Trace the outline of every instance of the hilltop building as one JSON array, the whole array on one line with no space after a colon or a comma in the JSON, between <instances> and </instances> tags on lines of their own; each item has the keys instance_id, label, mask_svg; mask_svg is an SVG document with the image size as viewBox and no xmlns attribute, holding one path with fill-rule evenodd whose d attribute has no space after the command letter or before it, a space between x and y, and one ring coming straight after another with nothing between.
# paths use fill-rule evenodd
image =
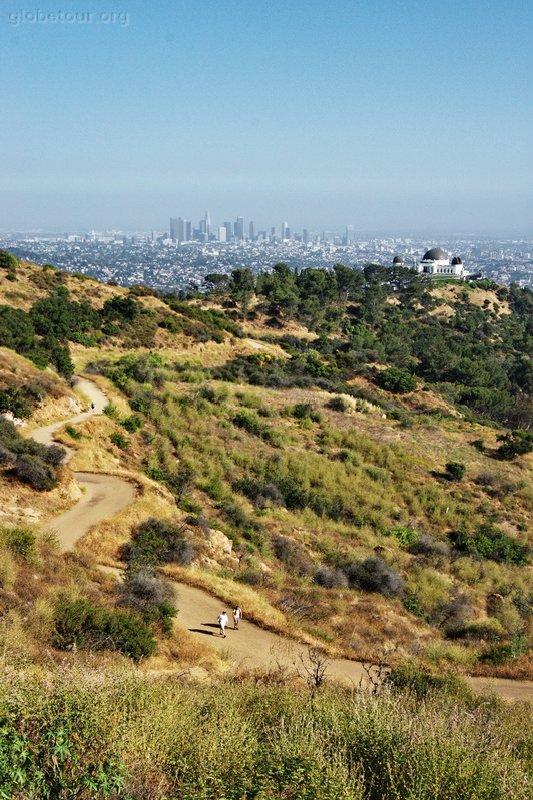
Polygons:
<instances>
[{"instance_id":1,"label":"hilltop building","mask_svg":"<svg viewBox=\"0 0 533 800\"><path fill-rule=\"evenodd\" d=\"M412 269L416 272L427 275L433 278L438 278L453 277L463 279L467 277L462 260L459 256L454 256L451 260L448 254L440 247L433 247L426 252L420 262L414 265ZM393 266L404 266L405 262L404 257L400 255L396 255L393 260Z\"/></svg>"}]
</instances>

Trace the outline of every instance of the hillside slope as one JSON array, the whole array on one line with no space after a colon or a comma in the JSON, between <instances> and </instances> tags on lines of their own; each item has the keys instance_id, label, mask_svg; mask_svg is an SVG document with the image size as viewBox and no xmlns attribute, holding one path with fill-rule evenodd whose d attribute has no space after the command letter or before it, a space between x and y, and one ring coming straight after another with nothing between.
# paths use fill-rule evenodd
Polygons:
<instances>
[{"instance_id":1,"label":"hillside slope","mask_svg":"<svg viewBox=\"0 0 533 800\"><path fill-rule=\"evenodd\" d=\"M488 402L480 415L481 387L473 402L450 373L447 381L421 379L419 365L393 347L394 336L403 336L405 325L422 324L446 305L465 330L484 313L486 330L499 337L503 366L523 384L516 410L507 405L505 415L524 425L528 415L527 354L518 352L517 337L528 295L505 300L498 288L467 289L453 286L420 291L409 279L398 288L380 278L314 305L320 276L308 276L305 294L286 277L274 287L265 279L246 293L237 279L221 295L185 300L157 297L144 288L127 290L29 265L19 266L16 281L1 281L0 343L26 353L38 369L6 348L3 372L4 409L24 412L27 428L63 417L68 404L85 402L45 364L49 363L69 378L73 370L89 370L111 398L103 416L83 418L58 438L76 450L67 467L59 468L55 487L38 492L15 478L8 461L3 480L7 525L50 518L79 499L71 472L104 472L135 483L138 497L126 510L92 527L78 545L88 563L129 564L130 574L154 575L154 568L242 604L251 620L320 643L331 653L370 659L415 655L440 668L449 665L475 673L530 677L528 643L531 633L530 549L533 514L532 456L527 451L527 434L511 434L498 420L507 392L501 382L499 407ZM127 601L157 633L161 658L176 658L176 646L160 637L166 623L135 596ZM14 376L25 386L40 376L50 387L22 410ZM373 320L360 317L361 298L380 285L381 296L372 309ZM111 585L93 597L111 608L122 602ZM503 445L524 443L523 452L506 461L498 455ZM465 337L461 381L471 345ZM495 352L479 356L481 365L497 358Z\"/></svg>"}]
</instances>

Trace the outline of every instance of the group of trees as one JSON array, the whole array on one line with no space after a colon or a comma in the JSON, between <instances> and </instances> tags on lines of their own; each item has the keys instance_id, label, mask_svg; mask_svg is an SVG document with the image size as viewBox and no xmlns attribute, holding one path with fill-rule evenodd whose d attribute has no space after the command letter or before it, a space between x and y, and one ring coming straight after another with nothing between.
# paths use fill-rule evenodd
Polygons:
<instances>
[{"instance_id":1,"label":"group of trees","mask_svg":"<svg viewBox=\"0 0 533 800\"><path fill-rule=\"evenodd\" d=\"M391 368L384 374L374 370L377 382L394 392L410 391L415 388L417 378L433 384L452 402L469 409L476 415L498 420L512 428L529 429L533 421L533 291L513 285L509 288L487 285L496 291L497 305L506 303L511 313L501 314L488 301L481 307L469 301L471 289L467 284L452 302L454 315L431 314L439 303L428 280L403 267L387 268L370 264L361 271L337 264L332 270L311 268L298 271L279 263L269 272L254 276L249 269L234 270L230 277L211 274L205 280L213 293L226 292L243 313L255 313L256 309L271 316L281 326L290 318L301 322L319 334L312 347L348 380L358 373L372 374L373 364L386 363ZM251 301L254 294L258 302L250 312Z\"/></svg>"},{"instance_id":2,"label":"group of trees","mask_svg":"<svg viewBox=\"0 0 533 800\"><path fill-rule=\"evenodd\" d=\"M116 297L108 299L101 310L96 310L86 301L77 302L73 300L66 286L60 285L34 303L28 312L5 305L0 305L0 344L26 356L41 368L51 365L64 377L69 378L73 375L73 365L70 355L69 342L77 342L90 346L108 336L123 335L134 346L150 346L153 342L153 336L158 324L139 302L130 297Z\"/></svg>"}]
</instances>

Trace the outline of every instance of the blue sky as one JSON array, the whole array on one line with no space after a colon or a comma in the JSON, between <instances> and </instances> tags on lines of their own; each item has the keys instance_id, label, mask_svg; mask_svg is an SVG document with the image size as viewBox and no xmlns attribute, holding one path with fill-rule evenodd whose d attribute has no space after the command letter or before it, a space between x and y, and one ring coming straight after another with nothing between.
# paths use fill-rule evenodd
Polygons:
<instances>
[{"instance_id":1,"label":"blue sky","mask_svg":"<svg viewBox=\"0 0 533 800\"><path fill-rule=\"evenodd\" d=\"M370 1L232 0L128 0L28 4L0 1L0 93L3 118L0 133L0 229L164 228L171 213L197 219L207 207L216 222L242 215L266 226L287 220L295 227L335 229L353 223L357 232L510 235L533 235L533 47L533 3L523 0ZM70 21L74 12L91 13L91 21ZM44 15L60 12L63 20L43 19Z\"/></svg>"}]
</instances>

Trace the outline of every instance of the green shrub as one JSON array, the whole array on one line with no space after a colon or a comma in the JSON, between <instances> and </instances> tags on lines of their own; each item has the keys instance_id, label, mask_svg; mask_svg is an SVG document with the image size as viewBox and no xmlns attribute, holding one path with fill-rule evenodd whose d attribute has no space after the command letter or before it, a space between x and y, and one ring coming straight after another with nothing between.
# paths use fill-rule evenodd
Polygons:
<instances>
[{"instance_id":1,"label":"green shrub","mask_svg":"<svg viewBox=\"0 0 533 800\"><path fill-rule=\"evenodd\" d=\"M416 530L409 526L397 526L391 529L386 532L386 535L395 539L401 548L408 548L414 545L418 538L418 534Z\"/></svg>"},{"instance_id":2,"label":"green shrub","mask_svg":"<svg viewBox=\"0 0 533 800\"><path fill-rule=\"evenodd\" d=\"M322 415L317 411L311 403L305 402L294 405L288 412L296 419L302 420L305 419L310 419L311 421L319 423L322 419Z\"/></svg>"},{"instance_id":3,"label":"green shrub","mask_svg":"<svg viewBox=\"0 0 533 800\"><path fill-rule=\"evenodd\" d=\"M520 633L516 633L510 642L502 642L494 644L481 654L480 659L483 663L487 663L496 666L504 664L514 660L527 653L530 649L528 645L527 637Z\"/></svg>"},{"instance_id":4,"label":"green shrub","mask_svg":"<svg viewBox=\"0 0 533 800\"><path fill-rule=\"evenodd\" d=\"M441 693L463 702L471 703L473 699L472 693L466 683L457 676L452 674L434 674L426 667L419 664L413 660L408 660L391 670L388 681L394 690L402 692L407 690L420 698L425 698L432 693Z\"/></svg>"},{"instance_id":5,"label":"green shrub","mask_svg":"<svg viewBox=\"0 0 533 800\"><path fill-rule=\"evenodd\" d=\"M460 529L451 534L452 542L457 549L470 555L478 556L502 563L513 563L523 567L529 563L531 552L527 544L523 544L510 537L499 528L486 522L473 534L468 533L465 529Z\"/></svg>"},{"instance_id":6,"label":"green shrub","mask_svg":"<svg viewBox=\"0 0 533 800\"><path fill-rule=\"evenodd\" d=\"M473 621L462 624L454 625L448 625L446 628L446 637L450 639L462 638L476 641L480 640L485 641L499 641L504 631L500 622L492 617L486 620Z\"/></svg>"},{"instance_id":7,"label":"green shrub","mask_svg":"<svg viewBox=\"0 0 533 800\"><path fill-rule=\"evenodd\" d=\"M19 265L19 261L13 254L6 251L0 248L0 268L7 270L9 274L14 274Z\"/></svg>"},{"instance_id":8,"label":"green shrub","mask_svg":"<svg viewBox=\"0 0 533 800\"><path fill-rule=\"evenodd\" d=\"M348 399L340 395L338 395L330 399L326 404L329 409L339 412L344 413L350 409L350 405Z\"/></svg>"},{"instance_id":9,"label":"green shrub","mask_svg":"<svg viewBox=\"0 0 533 800\"><path fill-rule=\"evenodd\" d=\"M65 431L71 438L75 440L79 440L82 438L82 434L71 425L70 424L65 427Z\"/></svg>"},{"instance_id":10,"label":"green shrub","mask_svg":"<svg viewBox=\"0 0 533 800\"><path fill-rule=\"evenodd\" d=\"M417 380L413 375L405 370L398 367L390 367L378 373L376 379L379 385L388 391L395 393L405 393L414 391L417 386Z\"/></svg>"},{"instance_id":11,"label":"green shrub","mask_svg":"<svg viewBox=\"0 0 533 800\"><path fill-rule=\"evenodd\" d=\"M36 534L29 528L20 526L11 528L3 526L0 529L0 546L8 549L14 554L26 559L32 559L35 555Z\"/></svg>"},{"instance_id":12,"label":"green shrub","mask_svg":"<svg viewBox=\"0 0 533 800\"><path fill-rule=\"evenodd\" d=\"M29 484L32 488L38 491L50 491L57 483L57 477L52 466L43 462L39 456L26 453L18 456L15 462L14 469L15 475L22 481Z\"/></svg>"},{"instance_id":13,"label":"green shrub","mask_svg":"<svg viewBox=\"0 0 533 800\"><path fill-rule=\"evenodd\" d=\"M13 423L0 417L0 465L8 466L16 477L38 491L46 491L52 489L57 483L56 469L60 464L65 455L65 449L56 445L47 446L21 436Z\"/></svg>"},{"instance_id":14,"label":"green shrub","mask_svg":"<svg viewBox=\"0 0 533 800\"><path fill-rule=\"evenodd\" d=\"M171 634L173 620L177 613L174 603L175 595L174 590L170 582L153 574L145 569L137 570L129 568L126 572L125 579L120 587L119 598L120 604L137 612L148 623L159 623L167 635Z\"/></svg>"},{"instance_id":15,"label":"green shrub","mask_svg":"<svg viewBox=\"0 0 533 800\"><path fill-rule=\"evenodd\" d=\"M195 547L187 534L186 529L182 524L157 519L152 517L139 525L132 531L131 541L122 547L122 556L134 571L142 569L152 568L160 564L171 563L189 565L195 556Z\"/></svg>"},{"instance_id":16,"label":"green shrub","mask_svg":"<svg viewBox=\"0 0 533 800\"><path fill-rule=\"evenodd\" d=\"M112 419L117 419L119 416L119 412L117 408L111 403L109 403L104 407L103 412L104 414Z\"/></svg>"},{"instance_id":17,"label":"green shrub","mask_svg":"<svg viewBox=\"0 0 533 800\"><path fill-rule=\"evenodd\" d=\"M106 649L119 651L137 661L154 653L156 649L155 639L144 621L135 613L128 611L111 611L94 605L84 598L75 599L63 597L58 600L54 615L54 645L60 649L71 649L75 646L82 649L99 650Z\"/></svg>"},{"instance_id":18,"label":"green shrub","mask_svg":"<svg viewBox=\"0 0 533 800\"><path fill-rule=\"evenodd\" d=\"M126 430L131 433L137 432L143 425L143 420L139 417L135 415L131 415L120 421L120 425Z\"/></svg>"},{"instance_id":19,"label":"green shrub","mask_svg":"<svg viewBox=\"0 0 533 800\"><path fill-rule=\"evenodd\" d=\"M504 435L498 436L498 441L502 442L496 453L497 457L502 460L512 460L518 456L527 454L533 451L533 433L528 431L516 430Z\"/></svg>"},{"instance_id":20,"label":"green shrub","mask_svg":"<svg viewBox=\"0 0 533 800\"><path fill-rule=\"evenodd\" d=\"M457 481L461 481L466 471L466 467L463 463L452 461L446 463L445 467L447 476L450 480Z\"/></svg>"},{"instance_id":21,"label":"green shrub","mask_svg":"<svg viewBox=\"0 0 533 800\"><path fill-rule=\"evenodd\" d=\"M109 438L112 444L121 449L124 450L128 449L130 447L130 443L129 439L119 432L113 432Z\"/></svg>"}]
</instances>

